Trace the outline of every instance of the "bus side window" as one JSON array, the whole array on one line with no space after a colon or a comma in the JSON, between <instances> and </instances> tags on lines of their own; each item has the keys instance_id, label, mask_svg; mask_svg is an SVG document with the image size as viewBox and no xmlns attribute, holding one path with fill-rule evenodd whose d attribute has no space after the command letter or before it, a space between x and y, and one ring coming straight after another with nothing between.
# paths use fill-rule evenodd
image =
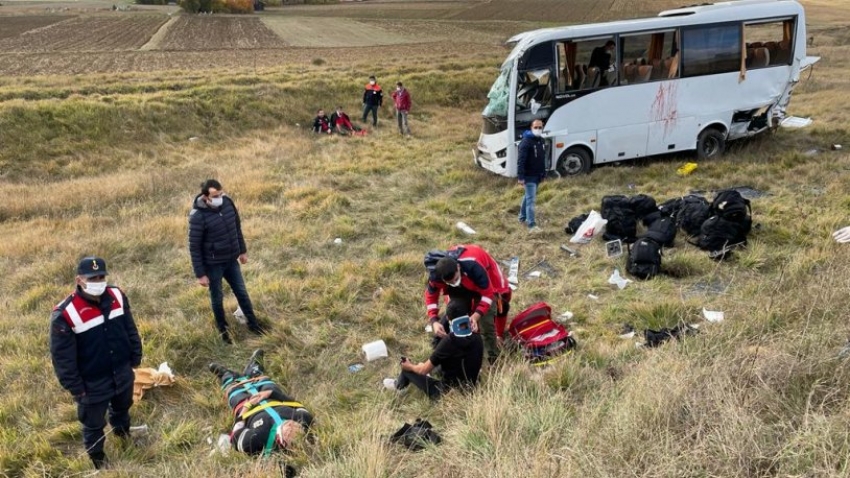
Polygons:
<instances>
[{"instance_id":1,"label":"bus side window","mask_svg":"<svg viewBox=\"0 0 850 478\"><path fill-rule=\"evenodd\" d=\"M615 64L616 58L613 37L596 40L566 41L557 43L558 58L559 92L572 92L592 89L615 84L617 68Z\"/></svg>"},{"instance_id":2,"label":"bus side window","mask_svg":"<svg viewBox=\"0 0 850 478\"><path fill-rule=\"evenodd\" d=\"M620 84L625 85L677 78L679 71L679 58L676 31L667 31L645 34L624 36L620 36L622 63L620 69Z\"/></svg>"},{"instance_id":3,"label":"bus side window","mask_svg":"<svg viewBox=\"0 0 850 478\"><path fill-rule=\"evenodd\" d=\"M726 25L716 25L689 27L683 30L682 39L682 45L681 76L688 77L734 72L740 69L742 54L740 24L730 24Z\"/></svg>"},{"instance_id":4,"label":"bus side window","mask_svg":"<svg viewBox=\"0 0 850 478\"><path fill-rule=\"evenodd\" d=\"M744 39L746 47L746 69L755 69L770 66L789 65L793 57L793 33L795 29L795 19L744 25Z\"/></svg>"}]
</instances>

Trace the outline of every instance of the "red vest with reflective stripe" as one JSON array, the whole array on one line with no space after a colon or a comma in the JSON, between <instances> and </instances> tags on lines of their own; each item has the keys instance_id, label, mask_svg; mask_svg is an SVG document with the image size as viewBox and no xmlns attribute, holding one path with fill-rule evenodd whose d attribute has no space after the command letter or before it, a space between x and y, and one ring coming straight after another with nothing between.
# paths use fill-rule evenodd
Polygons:
<instances>
[{"instance_id":1,"label":"red vest with reflective stripe","mask_svg":"<svg viewBox=\"0 0 850 478\"><path fill-rule=\"evenodd\" d=\"M98 307L93 305L78 293L74 293L71 301L65 308L63 312L64 318L75 334L80 334L87 331L104 324L106 320ZM123 297L119 289L114 287L107 287L107 292L114 298L108 320L124 315Z\"/></svg>"}]
</instances>

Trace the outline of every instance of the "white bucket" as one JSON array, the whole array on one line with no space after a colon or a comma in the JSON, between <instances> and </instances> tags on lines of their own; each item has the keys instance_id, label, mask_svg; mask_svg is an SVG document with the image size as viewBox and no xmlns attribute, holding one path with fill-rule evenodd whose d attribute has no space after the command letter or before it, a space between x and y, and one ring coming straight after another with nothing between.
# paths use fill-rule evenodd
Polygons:
<instances>
[{"instance_id":1,"label":"white bucket","mask_svg":"<svg viewBox=\"0 0 850 478\"><path fill-rule=\"evenodd\" d=\"M362 349L365 355L365 359L370 362L380 358L388 357L388 353L386 345L383 340L379 340L372 342L368 343L362 346Z\"/></svg>"}]
</instances>

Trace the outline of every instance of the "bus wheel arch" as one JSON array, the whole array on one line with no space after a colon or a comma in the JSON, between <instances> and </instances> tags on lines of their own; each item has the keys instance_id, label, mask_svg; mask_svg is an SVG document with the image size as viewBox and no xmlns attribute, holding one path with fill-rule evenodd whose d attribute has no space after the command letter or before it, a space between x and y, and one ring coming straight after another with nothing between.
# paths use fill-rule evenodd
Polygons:
<instances>
[{"instance_id":1,"label":"bus wheel arch","mask_svg":"<svg viewBox=\"0 0 850 478\"><path fill-rule=\"evenodd\" d=\"M726 141L727 131L724 125L717 123L706 126L699 134L697 140L697 154L699 159L704 160L717 158L723 155L726 149Z\"/></svg>"},{"instance_id":2,"label":"bus wheel arch","mask_svg":"<svg viewBox=\"0 0 850 478\"><path fill-rule=\"evenodd\" d=\"M590 149L583 145L574 145L565 150L559 157L556 166L556 171L561 177L570 176L581 174L589 174L593 160L593 155Z\"/></svg>"}]
</instances>

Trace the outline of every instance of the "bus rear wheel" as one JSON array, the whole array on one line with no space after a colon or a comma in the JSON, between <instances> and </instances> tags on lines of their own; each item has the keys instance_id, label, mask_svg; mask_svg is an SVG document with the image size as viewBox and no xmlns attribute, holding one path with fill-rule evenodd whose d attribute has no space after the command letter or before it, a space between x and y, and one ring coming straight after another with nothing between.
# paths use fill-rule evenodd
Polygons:
<instances>
[{"instance_id":1,"label":"bus rear wheel","mask_svg":"<svg viewBox=\"0 0 850 478\"><path fill-rule=\"evenodd\" d=\"M698 158L702 160L712 159L722 156L725 151L725 136L722 132L715 128L707 128L699 134L697 142L697 150Z\"/></svg>"},{"instance_id":2,"label":"bus rear wheel","mask_svg":"<svg viewBox=\"0 0 850 478\"><path fill-rule=\"evenodd\" d=\"M572 147L563 152L559 158L556 167L557 172L561 176L570 176L589 173L591 165L591 159L590 155L585 149L578 147Z\"/></svg>"}]
</instances>

